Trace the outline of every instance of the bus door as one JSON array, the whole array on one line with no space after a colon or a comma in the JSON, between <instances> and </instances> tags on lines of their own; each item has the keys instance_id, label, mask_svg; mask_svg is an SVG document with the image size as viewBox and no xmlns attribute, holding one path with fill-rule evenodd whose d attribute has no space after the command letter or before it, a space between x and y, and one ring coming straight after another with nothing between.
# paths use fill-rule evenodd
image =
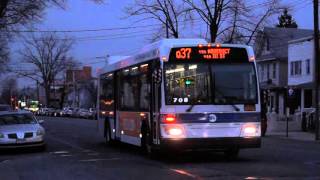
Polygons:
<instances>
[{"instance_id":1,"label":"bus door","mask_svg":"<svg viewBox=\"0 0 320 180\"><path fill-rule=\"evenodd\" d=\"M160 136L159 129L160 110L161 104L161 90L162 74L162 70L160 66L160 62L157 60L152 62L152 72L151 91L151 107L150 111L151 123L150 121L151 129L151 133L154 145L155 144L159 144L159 134Z\"/></svg>"}]
</instances>

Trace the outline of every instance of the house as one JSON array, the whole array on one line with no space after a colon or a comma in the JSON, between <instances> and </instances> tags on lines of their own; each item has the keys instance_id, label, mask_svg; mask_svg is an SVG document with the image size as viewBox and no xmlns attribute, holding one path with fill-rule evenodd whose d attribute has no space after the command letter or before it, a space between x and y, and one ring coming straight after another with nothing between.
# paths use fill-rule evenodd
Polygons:
<instances>
[{"instance_id":1,"label":"house","mask_svg":"<svg viewBox=\"0 0 320 180\"><path fill-rule=\"evenodd\" d=\"M303 111L309 108L314 107L315 101L313 87L315 67L314 54L314 40L313 36L308 36L310 37L306 37L290 41L289 40L288 55L288 86L293 89L296 97L294 103L296 110Z\"/></svg>"},{"instance_id":2,"label":"house","mask_svg":"<svg viewBox=\"0 0 320 180\"><path fill-rule=\"evenodd\" d=\"M254 46L256 57L257 67L260 86L263 92L261 93L266 93L266 100L269 112L273 112L281 116L285 114L287 105L287 101L288 73L288 42L293 40L310 36L314 33L312 30L299 29L291 28L281 28L265 27L264 30L258 33Z\"/></svg>"}]
</instances>

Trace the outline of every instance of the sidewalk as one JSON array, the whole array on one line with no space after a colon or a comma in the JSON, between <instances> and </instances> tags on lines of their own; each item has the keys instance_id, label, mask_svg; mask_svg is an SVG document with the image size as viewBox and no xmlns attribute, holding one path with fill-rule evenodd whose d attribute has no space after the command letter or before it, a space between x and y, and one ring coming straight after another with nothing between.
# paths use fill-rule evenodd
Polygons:
<instances>
[{"instance_id":1,"label":"sidewalk","mask_svg":"<svg viewBox=\"0 0 320 180\"><path fill-rule=\"evenodd\" d=\"M289 132L288 135L290 136L286 137L286 132L267 132L266 135L268 137L278 137L283 139L287 139L298 140L303 141L316 142L314 133L309 132L305 132L298 131L294 132Z\"/></svg>"}]
</instances>

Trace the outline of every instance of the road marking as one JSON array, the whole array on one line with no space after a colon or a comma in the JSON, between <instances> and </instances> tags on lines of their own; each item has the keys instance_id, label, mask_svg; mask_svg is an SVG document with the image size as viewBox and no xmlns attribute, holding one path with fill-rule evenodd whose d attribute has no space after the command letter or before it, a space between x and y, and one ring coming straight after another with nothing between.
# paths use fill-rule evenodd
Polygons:
<instances>
[{"instance_id":1,"label":"road marking","mask_svg":"<svg viewBox=\"0 0 320 180\"><path fill-rule=\"evenodd\" d=\"M119 160L122 158L110 158L108 159L91 159L79 160L79 162L91 162L104 161L108 161Z\"/></svg>"},{"instance_id":2,"label":"road marking","mask_svg":"<svg viewBox=\"0 0 320 180\"><path fill-rule=\"evenodd\" d=\"M6 163L10 161L11 160L2 160L4 161L0 161L0 163Z\"/></svg>"},{"instance_id":3,"label":"road marking","mask_svg":"<svg viewBox=\"0 0 320 180\"><path fill-rule=\"evenodd\" d=\"M84 151L87 150L81 147L70 143L61 139L51 136L47 136L47 138L49 138L53 140L57 141L61 143L71 147L75 149L82 150L80 151Z\"/></svg>"},{"instance_id":4,"label":"road marking","mask_svg":"<svg viewBox=\"0 0 320 180\"><path fill-rule=\"evenodd\" d=\"M199 179L199 177L184 170L178 169L170 169L170 170L182 175L189 176L190 177Z\"/></svg>"},{"instance_id":5,"label":"road marking","mask_svg":"<svg viewBox=\"0 0 320 180\"><path fill-rule=\"evenodd\" d=\"M246 177L245 180L256 180L261 178L255 177Z\"/></svg>"},{"instance_id":6,"label":"road marking","mask_svg":"<svg viewBox=\"0 0 320 180\"><path fill-rule=\"evenodd\" d=\"M64 157L69 157L73 155L68 154L63 154L59 156Z\"/></svg>"},{"instance_id":7,"label":"road marking","mask_svg":"<svg viewBox=\"0 0 320 180\"><path fill-rule=\"evenodd\" d=\"M49 153L56 154L68 154L70 152L66 151L54 151L56 152L51 152Z\"/></svg>"}]
</instances>

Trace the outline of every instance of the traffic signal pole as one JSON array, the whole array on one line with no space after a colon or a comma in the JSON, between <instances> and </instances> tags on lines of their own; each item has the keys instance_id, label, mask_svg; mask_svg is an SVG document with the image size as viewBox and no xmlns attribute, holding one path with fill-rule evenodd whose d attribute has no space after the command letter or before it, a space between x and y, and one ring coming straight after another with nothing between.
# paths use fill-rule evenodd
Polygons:
<instances>
[{"instance_id":1,"label":"traffic signal pole","mask_svg":"<svg viewBox=\"0 0 320 180\"><path fill-rule=\"evenodd\" d=\"M315 94L315 106L316 110L315 115L316 116L315 121L315 127L316 125L315 132L315 140L319 140L319 123L320 125L319 118L319 79L320 81L319 64L320 66L319 59L320 55L319 54L319 15L318 17L319 11L319 2L318 0L314 0L314 4L313 2L314 8L314 48L315 54L314 52L315 58L314 56L315 62L314 84Z\"/></svg>"}]
</instances>

